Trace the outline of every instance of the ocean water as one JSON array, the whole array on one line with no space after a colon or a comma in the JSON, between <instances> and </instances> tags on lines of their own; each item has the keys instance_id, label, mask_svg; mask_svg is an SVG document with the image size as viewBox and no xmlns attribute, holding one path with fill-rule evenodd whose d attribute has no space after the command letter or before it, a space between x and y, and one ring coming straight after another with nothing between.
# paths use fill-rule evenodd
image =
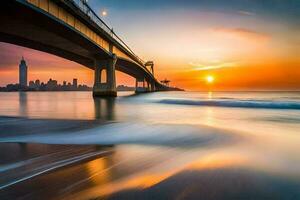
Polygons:
<instances>
[{"instance_id":1,"label":"ocean water","mask_svg":"<svg viewBox=\"0 0 300 200\"><path fill-rule=\"evenodd\" d=\"M85 175L66 185L61 183L56 198L71 199L88 199L105 197L111 199L169 199L300 199L300 92L166 92L135 95L128 93L120 93L117 99L105 98L93 99L90 92L33 92L31 93L0 93L0 143L15 142L74 145L113 145L113 154L87 163L73 170L86 171ZM32 192L32 195L41 195L43 190ZM52 129L43 129L51 122ZM85 124L85 122L93 122L91 126ZM37 122L43 126L36 126ZM8 124L15 124L11 128ZM53 181L61 180L57 177Z\"/></svg>"}]
</instances>

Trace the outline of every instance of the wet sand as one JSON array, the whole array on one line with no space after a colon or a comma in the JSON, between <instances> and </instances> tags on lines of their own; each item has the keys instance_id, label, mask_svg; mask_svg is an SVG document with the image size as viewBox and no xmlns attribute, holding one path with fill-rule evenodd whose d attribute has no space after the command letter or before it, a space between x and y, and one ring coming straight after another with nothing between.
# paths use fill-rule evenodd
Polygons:
<instances>
[{"instance_id":1,"label":"wet sand","mask_svg":"<svg viewBox=\"0 0 300 200\"><path fill-rule=\"evenodd\" d=\"M286 199L295 200L300 198L300 180L291 179L281 176L274 176L271 174L246 169L236 167L238 168L223 168L211 170L186 170L150 188L137 188L119 192L107 197L107 199L115 200L122 199L141 199L148 200L155 199L164 200L168 199L195 200L203 199L208 200L242 200L246 199L263 200L279 200ZM98 199L103 199L99 197Z\"/></svg>"},{"instance_id":2,"label":"wet sand","mask_svg":"<svg viewBox=\"0 0 300 200\"><path fill-rule=\"evenodd\" d=\"M94 159L112 152L112 149L107 145L52 145L33 143L1 143L0 148L0 190L20 183L21 182L29 180L34 177L42 174L49 173L62 167L70 166L83 161ZM43 119L32 119L16 117L2 117L0 119L0 131L1 137L9 137L25 135L44 134L48 133L53 134L57 132L66 134L75 131L91 128L103 123L101 120L65 120Z\"/></svg>"},{"instance_id":3,"label":"wet sand","mask_svg":"<svg viewBox=\"0 0 300 200\"><path fill-rule=\"evenodd\" d=\"M239 200L248 199L263 200L270 199L275 200L288 199L295 200L300 198L300 181L291 177L280 176L257 170L252 170L242 167L222 167L210 169L184 169L181 172L169 177L161 177L162 181L154 180L158 177L154 174L150 177L143 176L144 185L134 184L141 178L133 176L131 172L127 173L118 170L116 165L120 165L119 168L127 166L123 163L113 163L112 155L108 155L86 162L81 162L75 165L68 166L30 179L11 186L1 190L0 198L4 200L9 199L91 199L111 199L115 200L148 199L156 199L160 200L173 199L187 199L196 200L200 199L215 200ZM137 168L143 167L147 167L147 163L140 159L135 163ZM124 177L131 177L130 180L123 180Z\"/></svg>"},{"instance_id":4,"label":"wet sand","mask_svg":"<svg viewBox=\"0 0 300 200\"><path fill-rule=\"evenodd\" d=\"M60 168L76 164L77 163L93 159L107 154L112 153L112 149L108 147L103 146L91 145L50 145L42 144L20 143L2 143L0 146L0 190L21 183L21 182L29 180L34 177L42 174L49 173Z\"/></svg>"}]
</instances>

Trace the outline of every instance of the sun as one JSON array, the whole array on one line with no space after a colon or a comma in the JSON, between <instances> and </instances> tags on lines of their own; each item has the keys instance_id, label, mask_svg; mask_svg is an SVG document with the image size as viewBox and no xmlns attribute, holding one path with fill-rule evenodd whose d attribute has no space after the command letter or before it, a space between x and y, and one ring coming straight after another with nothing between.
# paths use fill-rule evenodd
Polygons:
<instances>
[{"instance_id":1,"label":"sun","mask_svg":"<svg viewBox=\"0 0 300 200\"><path fill-rule=\"evenodd\" d=\"M206 77L206 82L210 84L214 82L215 79L214 76L209 75L207 76Z\"/></svg>"}]
</instances>

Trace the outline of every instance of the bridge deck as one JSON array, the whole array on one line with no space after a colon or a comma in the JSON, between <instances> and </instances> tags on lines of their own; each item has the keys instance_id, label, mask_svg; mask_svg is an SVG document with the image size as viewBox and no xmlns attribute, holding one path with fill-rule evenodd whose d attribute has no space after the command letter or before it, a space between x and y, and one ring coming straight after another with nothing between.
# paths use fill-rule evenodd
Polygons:
<instances>
[{"instance_id":1,"label":"bridge deck","mask_svg":"<svg viewBox=\"0 0 300 200\"><path fill-rule=\"evenodd\" d=\"M140 65L142 67L144 67L144 61L137 57L127 45L94 13L87 4L80 0L24 0L27 2L39 8L48 13L67 24L78 31L90 40L98 45L109 53L115 53L118 57L133 61Z\"/></svg>"}]
</instances>

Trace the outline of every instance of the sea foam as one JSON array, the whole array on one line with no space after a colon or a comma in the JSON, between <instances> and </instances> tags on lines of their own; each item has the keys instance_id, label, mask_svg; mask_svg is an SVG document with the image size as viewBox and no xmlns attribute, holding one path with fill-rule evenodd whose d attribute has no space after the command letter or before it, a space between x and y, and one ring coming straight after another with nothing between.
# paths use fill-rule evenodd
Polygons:
<instances>
[{"instance_id":1,"label":"sea foam","mask_svg":"<svg viewBox=\"0 0 300 200\"><path fill-rule=\"evenodd\" d=\"M300 108L300 102L290 101L275 101L253 100L210 100L180 99L162 99L164 100L160 100L157 102L163 104L184 105L203 106L224 107L232 107L247 108L251 108L256 109L254 108L267 109L292 109L299 110Z\"/></svg>"}]
</instances>

